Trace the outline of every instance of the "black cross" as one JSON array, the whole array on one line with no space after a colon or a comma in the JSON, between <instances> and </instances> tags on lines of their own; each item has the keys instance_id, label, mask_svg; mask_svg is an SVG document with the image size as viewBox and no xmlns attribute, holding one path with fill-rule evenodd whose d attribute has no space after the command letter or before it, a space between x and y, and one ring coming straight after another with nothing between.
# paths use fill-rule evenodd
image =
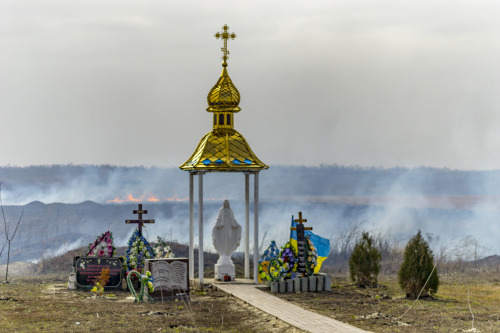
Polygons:
<instances>
[{"instance_id":1,"label":"black cross","mask_svg":"<svg viewBox=\"0 0 500 333\"><path fill-rule=\"evenodd\" d=\"M128 224L133 223L137 223L138 225L139 235L142 236L142 227L144 223L155 223L155 221L154 219L150 220L143 220L142 218L142 214L147 214L148 212L147 210L143 210L142 208L142 204L138 204L138 210L133 210L134 215L135 214L138 214L138 220L126 220L127 225Z\"/></svg>"}]
</instances>

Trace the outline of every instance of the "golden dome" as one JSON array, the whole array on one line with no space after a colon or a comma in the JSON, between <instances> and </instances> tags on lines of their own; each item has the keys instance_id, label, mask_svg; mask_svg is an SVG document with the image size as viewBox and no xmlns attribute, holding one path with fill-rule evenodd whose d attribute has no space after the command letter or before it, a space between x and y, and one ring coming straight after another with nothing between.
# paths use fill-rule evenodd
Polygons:
<instances>
[{"instance_id":1,"label":"golden dome","mask_svg":"<svg viewBox=\"0 0 500 333\"><path fill-rule=\"evenodd\" d=\"M212 112L238 112L241 110L238 106L240 101L240 96L239 92L233 83L227 72L227 63L223 63L223 69L220 77L217 82L214 86L210 91L207 97L208 106L207 111Z\"/></svg>"}]
</instances>

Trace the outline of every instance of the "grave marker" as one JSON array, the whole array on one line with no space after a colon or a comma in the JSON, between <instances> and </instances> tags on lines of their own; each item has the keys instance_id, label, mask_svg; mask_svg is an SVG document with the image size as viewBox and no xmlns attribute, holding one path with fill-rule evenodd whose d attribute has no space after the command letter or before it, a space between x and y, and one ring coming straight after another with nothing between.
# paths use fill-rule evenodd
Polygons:
<instances>
[{"instance_id":1,"label":"grave marker","mask_svg":"<svg viewBox=\"0 0 500 333\"><path fill-rule=\"evenodd\" d=\"M154 291L151 295L155 301L160 301L190 298L190 291L188 270L189 264L189 258L167 258L165 259L147 259L145 265L145 269L151 272L154 280L153 283Z\"/></svg>"},{"instance_id":2,"label":"grave marker","mask_svg":"<svg viewBox=\"0 0 500 333\"><path fill-rule=\"evenodd\" d=\"M297 231L297 242L298 260L298 264L297 271L303 275L301 276L305 276L306 268L306 254L305 250L306 242L304 231L307 230L312 230L312 227L304 227L303 223L307 222L307 219L302 219L302 212L299 212L299 218L294 221L299 223L297 225L295 228L289 228Z\"/></svg>"},{"instance_id":3,"label":"grave marker","mask_svg":"<svg viewBox=\"0 0 500 333\"><path fill-rule=\"evenodd\" d=\"M80 288L91 289L94 285L96 280L103 268L109 268L109 272L110 280L104 288L107 289L121 289L123 274L123 264L121 258L103 257L75 257L74 263L76 271L76 285Z\"/></svg>"},{"instance_id":4,"label":"grave marker","mask_svg":"<svg viewBox=\"0 0 500 333\"><path fill-rule=\"evenodd\" d=\"M133 210L133 214L138 214L138 219L136 220L126 220L127 225L128 224L133 223L137 223L138 225L139 235L142 235L142 227L144 223L150 223L154 224L155 222L155 220L154 219L150 220L143 220L142 217L143 214L147 214L148 212L147 210L143 210L142 208L142 204L138 204L138 210Z\"/></svg>"}]
</instances>

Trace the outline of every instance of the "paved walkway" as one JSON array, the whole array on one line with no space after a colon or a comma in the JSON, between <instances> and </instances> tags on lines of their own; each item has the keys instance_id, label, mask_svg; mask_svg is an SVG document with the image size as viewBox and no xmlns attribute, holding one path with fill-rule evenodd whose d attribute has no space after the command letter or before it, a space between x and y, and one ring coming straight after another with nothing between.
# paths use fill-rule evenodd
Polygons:
<instances>
[{"instance_id":1,"label":"paved walkway","mask_svg":"<svg viewBox=\"0 0 500 333\"><path fill-rule=\"evenodd\" d=\"M368 332L327 317L304 309L298 306L258 289L257 285L248 283L220 283L214 282L213 284L216 288L226 292L257 308L270 314L296 327L311 333L355 333Z\"/></svg>"}]
</instances>

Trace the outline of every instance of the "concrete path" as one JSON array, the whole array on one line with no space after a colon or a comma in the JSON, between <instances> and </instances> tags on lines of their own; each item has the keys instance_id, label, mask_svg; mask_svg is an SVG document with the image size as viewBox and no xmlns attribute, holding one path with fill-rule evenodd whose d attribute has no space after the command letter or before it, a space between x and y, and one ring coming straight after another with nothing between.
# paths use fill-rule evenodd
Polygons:
<instances>
[{"instance_id":1,"label":"concrete path","mask_svg":"<svg viewBox=\"0 0 500 333\"><path fill-rule=\"evenodd\" d=\"M327 317L304 309L298 306L258 289L257 285L248 283L221 283L213 282L214 287L230 294L253 306L274 316L296 327L311 333L353 333L368 332Z\"/></svg>"}]
</instances>

